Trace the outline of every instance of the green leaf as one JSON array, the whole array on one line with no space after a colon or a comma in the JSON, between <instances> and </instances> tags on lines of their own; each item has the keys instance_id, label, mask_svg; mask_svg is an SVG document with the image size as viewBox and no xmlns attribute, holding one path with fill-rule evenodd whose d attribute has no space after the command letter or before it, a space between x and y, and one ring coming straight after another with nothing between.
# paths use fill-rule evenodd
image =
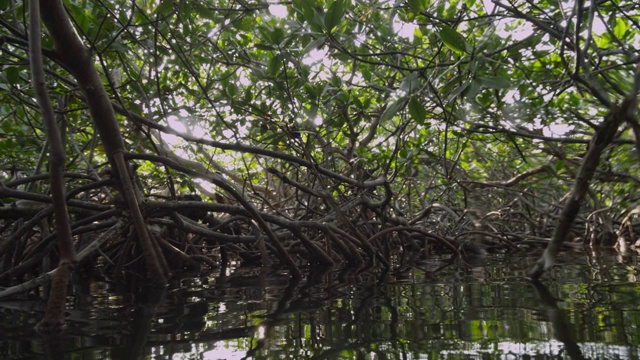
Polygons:
<instances>
[{"instance_id":1,"label":"green leaf","mask_svg":"<svg viewBox=\"0 0 640 360\"><path fill-rule=\"evenodd\" d=\"M312 100L315 100L317 97L316 90L314 87L314 86L307 82L303 86L303 88L307 94L308 98Z\"/></svg>"},{"instance_id":2,"label":"green leaf","mask_svg":"<svg viewBox=\"0 0 640 360\"><path fill-rule=\"evenodd\" d=\"M311 51L320 47L326 42L326 37L323 36L316 39L308 44L303 50L300 55L300 56L304 56L305 55Z\"/></svg>"},{"instance_id":3,"label":"green leaf","mask_svg":"<svg viewBox=\"0 0 640 360\"><path fill-rule=\"evenodd\" d=\"M455 87L465 79L465 75L458 75L450 80L445 86L441 88L440 93L444 95L446 95L450 94Z\"/></svg>"},{"instance_id":4,"label":"green leaf","mask_svg":"<svg viewBox=\"0 0 640 360\"><path fill-rule=\"evenodd\" d=\"M229 83L225 84L224 84L223 88L225 92L225 94L229 96L231 98L236 98L237 92L238 89L236 84L227 82Z\"/></svg>"},{"instance_id":5,"label":"green leaf","mask_svg":"<svg viewBox=\"0 0 640 360\"><path fill-rule=\"evenodd\" d=\"M409 5L410 9L416 12L420 12L427 9L429 4L427 0L408 0L407 3Z\"/></svg>"},{"instance_id":6,"label":"green leaf","mask_svg":"<svg viewBox=\"0 0 640 360\"><path fill-rule=\"evenodd\" d=\"M481 81L477 79L473 79L469 85L466 89L464 93L465 97L470 100L474 100L480 91L482 87L482 85Z\"/></svg>"},{"instance_id":7,"label":"green leaf","mask_svg":"<svg viewBox=\"0 0 640 360\"><path fill-rule=\"evenodd\" d=\"M88 32L91 22L96 21L92 14L87 11L83 7L73 3L68 3L68 9L75 22L84 32Z\"/></svg>"},{"instance_id":8,"label":"green leaf","mask_svg":"<svg viewBox=\"0 0 640 360\"><path fill-rule=\"evenodd\" d=\"M12 4L12 1L10 0L0 0L0 10L5 10L9 8Z\"/></svg>"},{"instance_id":9,"label":"green leaf","mask_svg":"<svg viewBox=\"0 0 640 360\"><path fill-rule=\"evenodd\" d=\"M284 41L285 35L284 30L281 28L275 28L271 33L270 39L273 44L280 45Z\"/></svg>"},{"instance_id":10,"label":"green leaf","mask_svg":"<svg viewBox=\"0 0 640 360\"><path fill-rule=\"evenodd\" d=\"M415 91L420 89L422 87L422 83L417 72L412 72L404 78L398 90L404 91L407 95L412 95Z\"/></svg>"},{"instance_id":11,"label":"green leaf","mask_svg":"<svg viewBox=\"0 0 640 360\"><path fill-rule=\"evenodd\" d=\"M480 77L478 78L484 87L492 89L496 89L500 90L503 89L507 89L509 88L511 84L509 80L502 77L496 76L483 76L485 77Z\"/></svg>"},{"instance_id":12,"label":"green leaf","mask_svg":"<svg viewBox=\"0 0 640 360\"><path fill-rule=\"evenodd\" d=\"M20 76L19 75L20 71L18 67L14 66L9 66L11 67L6 67L4 70L6 75L6 79L9 84L13 85L17 84L20 80Z\"/></svg>"},{"instance_id":13,"label":"green leaf","mask_svg":"<svg viewBox=\"0 0 640 360\"><path fill-rule=\"evenodd\" d=\"M269 60L267 70L267 74L270 76L276 76L278 73L282 65L282 60L281 56L277 55L275 56L274 56Z\"/></svg>"},{"instance_id":14,"label":"green leaf","mask_svg":"<svg viewBox=\"0 0 640 360\"><path fill-rule=\"evenodd\" d=\"M383 113L381 115L380 122L382 123L390 119L394 116L405 106L407 102L407 98L405 97L400 97L385 109Z\"/></svg>"},{"instance_id":15,"label":"green leaf","mask_svg":"<svg viewBox=\"0 0 640 360\"><path fill-rule=\"evenodd\" d=\"M414 96L410 101L408 105L408 109L411 116L418 124L423 125L426 118L427 112L423 104Z\"/></svg>"},{"instance_id":16,"label":"green leaf","mask_svg":"<svg viewBox=\"0 0 640 360\"><path fill-rule=\"evenodd\" d=\"M460 84L460 86L459 86L449 93L445 93L443 94L447 95L446 100L447 103L453 100L459 96L462 93L468 89L472 82L471 80L467 80Z\"/></svg>"},{"instance_id":17,"label":"green leaf","mask_svg":"<svg viewBox=\"0 0 640 360\"><path fill-rule=\"evenodd\" d=\"M173 10L174 6L175 0L161 0L159 6L155 9L155 13L160 14L158 15L164 16L171 12Z\"/></svg>"},{"instance_id":18,"label":"green leaf","mask_svg":"<svg viewBox=\"0 0 640 360\"><path fill-rule=\"evenodd\" d=\"M326 31L329 33L341 22L345 11L346 5L343 0L337 0L330 5L328 10L325 16L324 23Z\"/></svg>"},{"instance_id":19,"label":"green leaf","mask_svg":"<svg viewBox=\"0 0 640 360\"><path fill-rule=\"evenodd\" d=\"M471 45L467 42L463 36L455 30L444 25L439 33L439 35L445 46L456 52L461 53L465 53L469 52L468 49L471 49Z\"/></svg>"},{"instance_id":20,"label":"green leaf","mask_svg":"<svg viewBox=\"0 0 640 360\"><path fill-rule=\"evenodd\" d=\"M271 51L276 50L276 48L272 46L264 44L258 43L254 45L257 49L267 51Z\"/></svg>"},{"instance_id":21,"label":"green leaf","mask_svg":"<svg viewBox=\"0 0 640 360\"><path fill-rule=\"evenodd\" d=\"M565 165L565 164L563 160L559 160L555 162L553 166L555 172L557 173L564 169Z\"/></svg>"},{"instance_id":22,"label":"green leaf","mask_svg":"<svg viewBox=\"0 0 640 360\"><path fill-rule=\"evenodd\" d=\"M613 32L616 38L620 40L624 39L627 32L630 29L631 25L628 20L623 19L621 18L617 18L616 21L615 28L614 26Z\"/></svg>"},{"instance_id":23,"label":"green leaf","mask_svg":"<svg viewBox=\"0 0 640 360\"><path fill-rule=\"evenodd\" d=\"M251 89L245 89L244 93L243 100L245 103L249 103L252 99L253 101L253 91L252 93Z\"/></svg>"},{"instance_id":24,"label":"green leaf","mask_svg":"<svg viewBox=\"0 0 640 360\"><path fill-rule=\"evenodd\" d=\"M195 12L203 18L214 21L219 19L218 18L215 11L213 11L208 8L202 4L198 2L193 2L192 5ZM234 26L236 23L240 23L240 21L236 21L238 22L234 22Z\"/></svg>"},{"instance_id":25,"label":"green leaf","mask_svg":"<svg viewBox=\"0 0 640 360\"><path fill-rule=\"evenodd\" d=\"M317 9L318 5L317 5L316 1L306 0L292 0L293 9L300 13L307 22L312 25L319 25L319 15Z\"/></svg>"}]
</instances>

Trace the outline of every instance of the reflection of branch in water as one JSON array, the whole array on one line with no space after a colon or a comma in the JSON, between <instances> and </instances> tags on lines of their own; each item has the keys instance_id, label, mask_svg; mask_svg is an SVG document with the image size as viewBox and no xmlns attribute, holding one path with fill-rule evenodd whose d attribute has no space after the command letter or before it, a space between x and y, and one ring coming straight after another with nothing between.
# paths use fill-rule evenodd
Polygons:
<instances>
[{"instance_id":1,"label":"reflection of branch in water","mask_svg":"<svg viewBox=\"0 0 640 360\"><path fill-rule=\"evenodd\" d=\"M242 359L253 358L257 352L265 346L266 339L269 339L269 332L276 324L278 319L286 319L285 315L290 306L291 301L293 300L300 285L300 279L294 278L290 278L288 285L283 291L283 293L274 311L267 316L271 319L262 323L261 326L264 330L264 337L258 340L255 346L248 350L245 357Z\"/></svg>"},{"instance_id":2,"label":"reflection of branch in water","mask_svg":"<svg viewBox=\"0 0 640 360\"><path fill-rule=\"evenodd\" d=\"M132 338L130 342L125 343L125 346L113 349L114 358L123 359L141 359L145 358L144 351L148 338L152 328L152 320L156 315L159 305L163 299L165 294L164 288L157 288L151 287L142 293L145 297L137 307L134 313L131 323L131 330Z\"/></svg>"},{"instance_id":3,"label":"reflection of branch in water","mask_svg":"<svg viewBox=\"0 0 640 360\"><path fill-rule=\"evenodd\" d=\"M47 359L55 360L56 359L64 359L65 348L64 345L64 340L66 336L66 332L62 331L63 332L56 332L49 334L43 335L43 341L46 351L47 355Z\"/></svg>"},{"instance_id":4,"label":"reflection of branch in water","mask_svg":"<svg viewBox=\"0 0 640 360\"><path fill-rule=\"evenodd\" d=\"M537 281L532 281L531 283L534 288L539 303L543 306L547 316L551 322L556 338L564 344L567 352L571 358L575 360L584 359L580 348L575 340L574 331L567 322L563 310L559 309L557 305L557 301L543 284Z\"/></svg>"}]
</instances>

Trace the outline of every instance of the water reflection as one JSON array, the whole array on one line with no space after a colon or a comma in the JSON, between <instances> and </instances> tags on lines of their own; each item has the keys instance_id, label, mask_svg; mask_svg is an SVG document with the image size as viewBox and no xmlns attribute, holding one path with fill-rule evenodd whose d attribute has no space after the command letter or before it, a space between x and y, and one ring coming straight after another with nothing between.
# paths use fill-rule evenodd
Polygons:
<instances>
[{"instance_id":1,"label":"water reflection","mask_svg":"<svg viewBox=\"0 0 640 360\"><path fill-rule=\"evenodd\" d=\"M337 272L317 271L306 283L291 283L286 275L261 269L236 270L229 275L176 281L163 296L143 291L134 297L119 295L119 290L103 283L93 283L91 289L92 301L88 306L70 303L70 327L63 338L43 339L31 329L43 311L40 302L24 300L0 303L1 328L0 359L64 358L87 359L477 359L544 359L571 358L640 359L640 312L638 308L640 289L637 280L637 259L634 255L622 258L615 254L587 257L582 254L564 254L562 266L554 268L542 283L532 283L525 278L527 269L538 257L493 257L471 264L438 259L389 272Z\"/></svg>"}]
</instances>

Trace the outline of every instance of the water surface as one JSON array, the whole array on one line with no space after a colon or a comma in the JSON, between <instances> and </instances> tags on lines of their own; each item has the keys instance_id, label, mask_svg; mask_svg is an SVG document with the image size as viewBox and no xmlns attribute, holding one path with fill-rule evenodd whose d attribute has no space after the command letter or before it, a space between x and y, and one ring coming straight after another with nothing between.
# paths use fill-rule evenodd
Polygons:
<instances>
[{"instance_id":1,"label":"water surface","mask_svg":"<svg viewBox=\"0 0 640 360\"><path fill-rule=\"evenodd\" d=\"M93 282L84 290L91 296L69 298L69 329L62 337L45 339L34 332L32 328L42 314L42 304L36 300L5 301L0 303L1 328L0 359L68 358L73 359L509 359L640 359L640 319L637 256L609 253L596 256L580 253L565 253L539 285L526 280L526 271L538 257L522 256L493 256L468 262L437 259L388 272L368 271L358 273L343 271L318 273L299 284L290 283L286 275L264 269L236 269L225 277L215 273L208 277L177 280L161 295L147 289L134 295L105 282Z\"/></svg>"}]
</instances>

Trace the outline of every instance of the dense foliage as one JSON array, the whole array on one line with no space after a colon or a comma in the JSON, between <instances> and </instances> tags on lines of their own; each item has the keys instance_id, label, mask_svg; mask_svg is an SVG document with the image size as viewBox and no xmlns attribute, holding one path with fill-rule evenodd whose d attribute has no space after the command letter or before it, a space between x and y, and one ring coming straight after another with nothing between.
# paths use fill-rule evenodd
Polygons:
<instances>
[{"instance_id":1,"label":"dense foliage","mask_svg":"<svg viewBox=\"0 0 640 360\"><path fill-rule=\"evenodd\" d=\"M105 133L90 103L93 89L81 82L71 54L63 53L52 28L43 27L42 42L47 85L66 150L65 177L70 216L80 263L98 261L107 276L119 277L144 252L155 251L163 268L235 260L269 263L275 258L294 274L309 263L376 263L392 267L394 261L441 251L516 251L547 243L589 148L589 143L621 107L624 114L595 160L598 164L570 235L591 244L634 243L640 179L638 155L640 132L635 101L639 84L636 67L640 61L640 6L634 1L457 1L299 0L277 3L246 1L71 1L64 5L115 110L120 134ZM5 284L26 279L34 268L43 273L54 268L47 259L56 259L49 195L47 136L34 94L29 63L28 5L19 1L0 1L1 64L0 117L2 251L0 281ZM113 169L122 151L104 143L122 135L125 158L129 161L137 202L131 203ZM137 243L141 229L128 221L134 205L140 208L154 243L150 250Z\"/></svg>"}]
</instances>

